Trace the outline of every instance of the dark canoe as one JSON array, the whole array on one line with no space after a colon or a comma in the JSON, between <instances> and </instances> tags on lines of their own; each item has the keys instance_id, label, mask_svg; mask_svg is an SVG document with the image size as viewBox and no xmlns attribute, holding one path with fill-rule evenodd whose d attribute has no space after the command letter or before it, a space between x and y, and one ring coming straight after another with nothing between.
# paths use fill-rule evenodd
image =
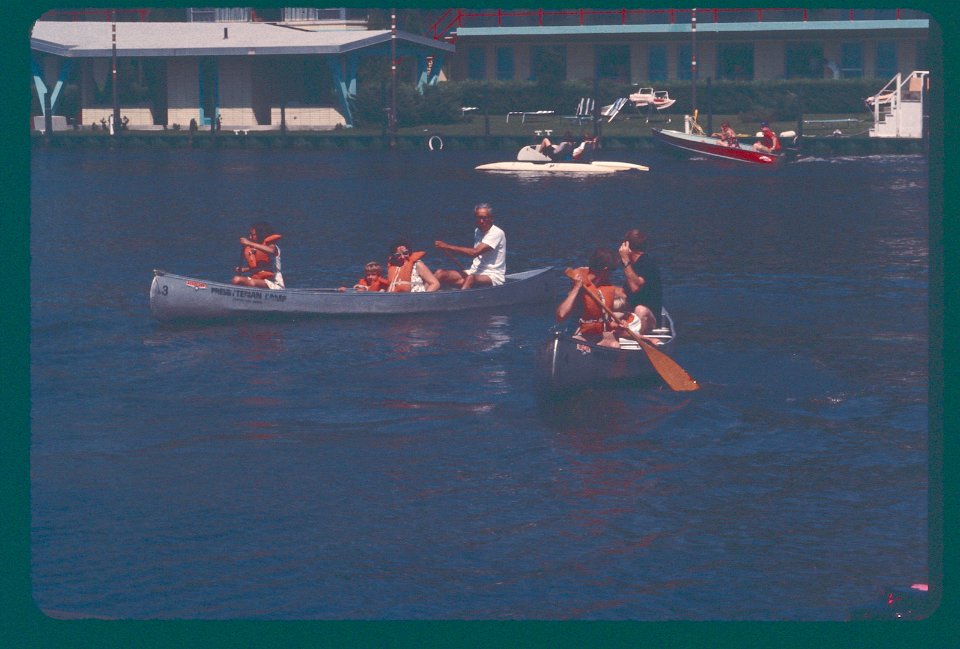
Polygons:
<instances>
[{"instance_id":1,"label":"dark canoe","mask_svg":"<svg viewBox=\"0 0 960 649\"><path fill-rule=\"evenodd\" d=\"M185 319L213 319L254 314L291 315L340 315L407 314L456 311L478 308L494 308L555 299L555 288L550 267L507 275L504 285L464 290L445 290L429 293L368 293L349 290L342 292L332 288L291 288L276 290L243 287L182 276L155 269L150 292L150 308L154 317L162 321Z\"/></svg>"},{"instance_id":2,"label":"dark canoe","mask_svg":"<svg viewBox=\"0 0 960 649\"><path fill-rule=\"evenodd\" d=\"M684 133L677 131L657 129L651 129L655 140L670 147L675 150L679 150L689 155L704 155L712 158L728 160L763 166L776 166L784 159L784 154L771 154L755 151L751 145L740 144L736 147L728 147L718 143L718 138Z\"/></svg>"},{"instance_id":3,"label":"dark canoe","mask_svg":"<svg viewBox=\"0 0 960 649\"><path fill-rule=\"evenodd\" d=\"M540 390L548 392L560 391L626 379L647 379L659 381L660 377L648 359L647 355L636 342L628 339L621 339L621 349L602 347L572 338L569 333L555 331L550 339L538 350L536 358L537 385ZM656 340L661 351L668 352L676 338L673 321L664 309L662 320L664 326L647 335L647 339Z\"/></svg>"}]
</instances>

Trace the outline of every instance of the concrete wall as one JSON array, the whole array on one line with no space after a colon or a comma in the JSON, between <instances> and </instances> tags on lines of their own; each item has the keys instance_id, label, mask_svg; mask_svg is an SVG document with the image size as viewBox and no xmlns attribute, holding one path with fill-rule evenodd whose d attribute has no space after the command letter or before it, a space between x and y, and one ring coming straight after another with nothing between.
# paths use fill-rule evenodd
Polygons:
<instances>
[{"instance_id":1,"label":"concrete wall","mask_svg":"<svg viewBox=\"0 0 960 649\"><path fill-rule=\"evenodd\" d=\"M241 57L221 57L219 61L219 112L222 128L247 128L258 125L252 106L253 100L253 87L251 65L249 60Z\"/></svg>"},{"instance_id":2,"label":"concrete wall","mask_svg":"<svg viewBox=\"0 0 960 649\"><path fill-rule=\"evenodd\" d=\"M188 128L191 119L195 119L199 122L200 117L199 104L199 81L198 60L194 58L171 58L168 63L167 70L168 77L167 82L168 126L178 124L184 129Z\"/></svg>"},{"instance_id":3,"label":"concrete wall","mask_svg":"<svg viewBox=\"0 0 960 649\"><path fill-rule=\"evenodd\" d=\"M346 122L344 117L337 109L330 107L309 107L287 106L285 110L286 123L288 130L305 130L309 129L320 130L333 130L338 124L344 126ZM280 107L274 105L271 109L271 126L279 130L281 122ZM227 124L224 120L224 129Z\"/></svg>"}]
</instances>

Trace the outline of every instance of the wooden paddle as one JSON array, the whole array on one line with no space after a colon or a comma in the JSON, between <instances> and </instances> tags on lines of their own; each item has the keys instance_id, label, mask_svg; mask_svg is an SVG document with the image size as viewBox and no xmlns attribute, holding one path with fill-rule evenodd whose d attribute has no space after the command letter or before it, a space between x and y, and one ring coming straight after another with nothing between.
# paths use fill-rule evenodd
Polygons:
<instances>
[{"instance_id":1,"label":"wooden paddle","mask_svg":"<svg viewBox=\"0 0 960 649\"><path fill-rule=\"evenodd\" d=\"M446 254L454 264L458 267L460 271L465 273L466 269L459 261L451 251L446 249L442 249L442 252Z\"/></svg>"},{"instance_id":2,"label":"wooden paddle","mask_svg":"<svg viewBox=\"0 0 960 649\"><path fill-rule=\"evenodd\" d=\"M628 336L635 340L645 352L653 367L669 387L675 391L694 391L700 388L699 384L680 366L672 359L640 335L630 330L624 322L617 317L615 313L596 296L589 288L586 292L614 322L626 332ZM579 280L576 270L567 267L565 274L574 281Z\"/></svg>"}]
</instances>

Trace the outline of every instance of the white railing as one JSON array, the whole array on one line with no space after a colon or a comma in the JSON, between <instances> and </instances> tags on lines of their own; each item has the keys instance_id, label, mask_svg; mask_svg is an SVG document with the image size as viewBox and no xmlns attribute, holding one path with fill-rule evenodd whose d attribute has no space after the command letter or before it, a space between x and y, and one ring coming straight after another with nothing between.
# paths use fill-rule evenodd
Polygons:
<instances>
[{"instance_id":1,"label":"white railing","mask_svg":"<svg viewBox=\"0 0 960 649\"><path fill-rule=\"evenodd\" d=\"M874 120L874 126L869 135L876 137L922 137L923 102L927 91L929 71L914 71L905 76L899 73L893 78L876 94L866 99L866 104L872 108Z\"/></svg>"}]
</instances>

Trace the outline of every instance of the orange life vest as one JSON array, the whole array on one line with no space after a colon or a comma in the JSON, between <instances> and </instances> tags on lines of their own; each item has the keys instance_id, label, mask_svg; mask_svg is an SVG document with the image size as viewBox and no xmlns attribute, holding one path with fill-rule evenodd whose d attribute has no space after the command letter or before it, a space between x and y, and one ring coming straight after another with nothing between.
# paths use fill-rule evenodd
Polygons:
<instances>
[{"instance_id":1,"label":"orange life vest","mask_svg":"<svg viewBox=\"0 0 960 649\"><path fill-rule=\"evenodd\" d=\"M403 265L399 266L394 265L388 262L387 274L388 288L387 290L391 292L411 292L411 281L414 264L426 254L422 251L412 252Z\"/></svg>"},{"instance_id":2,"label":"orange life vest","mask_svg":"<svg viewBox=\"0 0 960 649\"><path fill-rule=\"evenodd\" d=\"M270 279L274 277L273 262L272 256L251 246L248 246L243 248L243 254L246 265L249 269L248 274L251 278L258 279ZM280 239L283 235L275 234L265 238L261 245L268 245Z\"/></svg>"},{"instance_id":3,"label":"orange life vest","mask_svg":"<svg viewBox=\"0 0 960 649\"><path fill-rule=\"evenodd\" d=\"M615 330L615 326L609 317L594 299L587 295L581 295L582 311L578 333L585 335L600 335L604 332ZM612 310L616 294L616 287L612 285L595 286L588 279L589 268L581 268L577 270L583 279L583 290L591 292L594 296L599 297L603 304Z\"/></svg>"},{"instance_id":4,"label":"orange life vest","mask_svg":"<svg viewBox=\"0 0 960 649\"><path fill-rule=\"evenodd\" d=\"M372 291L376 292L381 291L386 291L389 287L389 281L382 277L377 277L372 284L367 281L366 277L359 279L356 285L366 286L368 292Z\"/></svg>"}]
</instances>

